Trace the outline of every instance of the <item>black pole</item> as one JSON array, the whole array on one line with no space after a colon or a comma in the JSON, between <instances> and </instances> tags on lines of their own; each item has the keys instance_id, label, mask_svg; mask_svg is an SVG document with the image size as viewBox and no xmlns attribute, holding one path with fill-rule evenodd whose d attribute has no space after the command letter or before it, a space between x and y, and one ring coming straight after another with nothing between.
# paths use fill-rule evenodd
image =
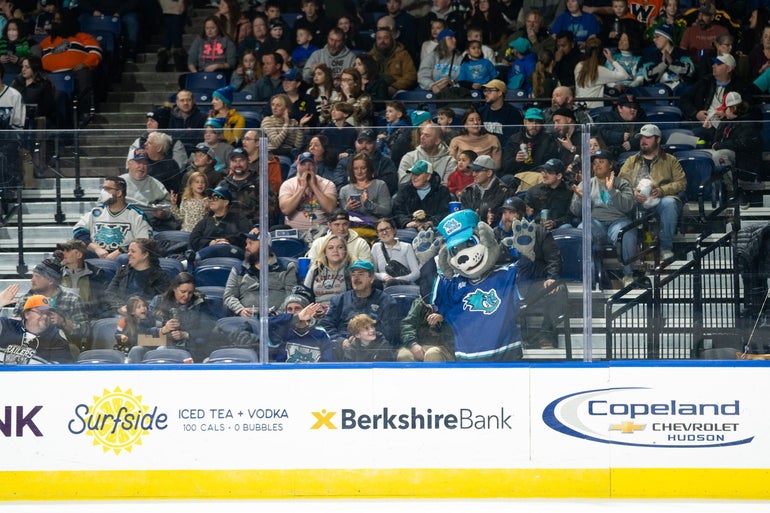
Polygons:
<instances>
[{"instance_id":1,"label":"black pole","mask_svg":"<svg viewBox=\"0 0 770 513\"><path fill-rule=\"evenodd\" d=\"M18 255L17 274L21 277L25 276L28 272L28 268L24 260L24 248L23 229L22 194L23 187L19 186L17 189L17 203L16 207L17 215Z\"/></svg>"},{"instance_id":2,"label":"black pole","mask_svg":"<svg viewBox=\"0 0 770 513\"><path fill-rule=\"evenodd\" d=\"M74 142L74 148L73 152L75 172L75 188L73 192L76 199L82 199L85 194L80 182L81 177L80 160L80 134L78 116L78 103L76 99L73 103L74 127L75 127ZM57 188L59 182L57 177Z\"/></svg>"}]
</instances>

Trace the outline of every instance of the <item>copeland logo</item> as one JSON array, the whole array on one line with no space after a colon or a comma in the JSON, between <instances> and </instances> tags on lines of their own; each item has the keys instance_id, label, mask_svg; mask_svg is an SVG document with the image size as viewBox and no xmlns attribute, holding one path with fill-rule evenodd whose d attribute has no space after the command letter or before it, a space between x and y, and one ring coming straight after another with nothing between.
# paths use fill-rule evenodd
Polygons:
<instances>
[{"instance_id":1,"label":"copeland logo","mask_svg":"<svg viewBox=\"0 0 770 513\"><path fill-rule=\"evenodd\" d=\"M697 402L668 396L661 400L657 392L645 387L626 387L583 391L557 398L544 409L542 417L547 426L565 435L601 443L645 447L684 448L723 447L750 443L754 437L742 432L740 400Z\"/></svg>"}]
</instances>

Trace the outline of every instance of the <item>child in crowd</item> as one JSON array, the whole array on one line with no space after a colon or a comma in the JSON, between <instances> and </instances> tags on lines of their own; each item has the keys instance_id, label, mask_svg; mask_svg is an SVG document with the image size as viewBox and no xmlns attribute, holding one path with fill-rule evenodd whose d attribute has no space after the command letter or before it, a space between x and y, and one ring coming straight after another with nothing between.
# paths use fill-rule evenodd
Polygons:
<instances>
[{"instance_id":1,"label":"child in crowd","mask_svg":"<svg viewBox=\"0 0 770 513\"><path fill-rule=\"evenodd\" d=\"M442 135L442 141L448 145L450 143L451 139L460 134L459 130L451 126L455 124L454 119L455 113L450 107L442 107L437 110L437 115L436 122L441 127Z\"/></svg>"},{"instance_id":2,"label":"child in crowd","mask_svg":"<svg viewBox=\"0 0 770 513\"><path fill-rule=\"evenodd\" d=\"M325 125L329 122L330 108L331 105L330 100L334 94L334 83L333 74L329 66L324 63L321 63L314 66L312 74L312 87L308 90L308 94L314 98L319 115L321 125Z\"/></svg>"},{"instance_id":3,"label":"child in crowd","mask_svg":"<svg viewBox=\"0 0 770 513\"><path fill-rule=\"evenodd\" d=\"M449 176L447 182L447 187L452 194L458 196L464 188L473 183L473 174L469 166L478 157L477 153L472 150L463 150L458 154L457 161L457 167Z\"/></svg>"},{"instance_id":4,"label":"child in crowd","mask_svg":"<svg viewBox=\"0 0 770 513\"><path fill-rule=\"evenodd\" d=\"M355 127L351 124L347 122L347 118L353 114L354 109L353 105L343 101L336 101L331 105L330 114L331 122L322 130L321 134L325 135L329 141L329 152L337 158L340 154L352 151L355 147L355 142L357 135Z\"/></svg>"},{"instance_id":5,"label":"child in crowd","mask_svg":"<svg viewBox=\"0 0 770 513\"><path fill-rule=\"evenodd\" d=\"M393 347L387 339L375 329L376 320L366 314L360 314L353 317L348 323L348 331L350 336L342 341L341 346L337 348L339 361L359 362L394 361L394 352Z\"/></svg>"},{"instance_id":6,"label":"child in crowd","mask_svg":"<svg viewBox=\"0 0 770 513\"><path fill-rule=\"evenodd\" d=\"M467 52L462 61L458 78L459 85L468 89L481 89L483 85L498 77L498 72L493 63L482 56L482 44L478 41L471 41L468 45Z\"/></svg>"},{"instance_id":7,"label":"child in crowd","mask_svg":"<svg viewBox=\"0 0 770 513\"><path fill-rule=\"evenodd\" d=\"M116 342L114 348L128 354L130 348L137 345L139 335L149 335L155 324L153 320L148 319L148 304L145 300L138 296L132 296L128 298L126 308L127 314L118 321L115 336Z\"/></svg>"},{"instance_id":8,"label":"child in crowd","mask_svg":"<svg viewBox=\"0 0 770 513\"><path fill-rule=\"evenodd\" d=\"M488 46L483 44L483 30L480 28L471 26L467 29L466 34L467 43L466 47L469 47L472 41L477 41L481 43L482 57L488 60L494 64L497 62L494 50ZM463 54L463 58L467 54L467 50Z\"/></svg>"},{"instance_id":9,"label":"child in crowd","mask_svg":"<svg viewBox=\"0 0 770 513\"><path fill-rule=\"evenodd\" d=\"M386 125L385 131L377 135L377 146L382 155L388 157L395 162L399 162L404 154L412 150L411 143L411 138L412 126L407 120L407 110L405 105L400 101L394 100L386 103L385 115Z\"/></svg>"},{"instance_id":10,"label":"child in crowd","mask_svg":"<svg viewBox=\"0 0 770 513\"><path fill-rule=\"evenodd\" d=\"M318 47L312 44L313 35L308 28L298 28L296 32L296 41L297 45L291 53L292 58L296 66L300 68L304 67L305 63L312 53L318 49Z\"/></svg>"},{"instance_id":11,"label":"child in crowd","mask_svg":"<svg viewBox=\"0 0 770 513\"><path fill-rule=\"evenodd\" d=\"M291 45L285 36L284 23L280 18L275 20L271 20L268 24L270 38L269 41L277 48L282 48L288 51L291 49Z\"/></svg>"},{"instance_id":12,"label":"child in crowd","mask_svg":"<svg viewBox=\"0 0 770 513\"><path fill-rule=\"evenodd\" d=\"M509 43L505 58L512 61L507 84L507 89L522 89L529 96L532 91L532 87L531 76L535 69L538 57L536 53L531 52L531 45L530 40L520 37Z\"/></svg>"},{"instance_id":13,"label":"child in crowd","mask_svg":"<svg viewBox=\"0 0 770 513\"><path fill-rule=\"evenodd\" d=\"M209 186L209 181L205 173L199 171L195 171L190 174L184 187L181 200L181 204L177 207L178 201L178 196L174 191L170 192L172 214L181 224L182 231L192 231L196 224L203 219L208 211L208 201L205 196L205 192ZM196 150L195 155L199 157L204 156L208 158L207 154Z\"/></svg>"},{"instance_id":14,"label":"child in crowd","mask_svg":"<svg viewBox=\"0 0 770 513\"><path fill-rule=\"evenodd\" d=\"M33 16L34 35L47 35L50 33L57 8L56 6L56 2L52 0L39 0L40 10L38 14Z\"/></svg>"},{"instance_id":15,"label":"child in crowd","mask_svg":"<svg viewBox=\"0 0 770 513\"><path fill-rule=\"evenodd\" d=\"M261 70L258 64L258 60L255 50L248 49L243 52L239 66L235 69L231 77L230 84L238 91L250 92L256 96L256 91L255 84L261 76Z\"/></svg>"}]
</instances>

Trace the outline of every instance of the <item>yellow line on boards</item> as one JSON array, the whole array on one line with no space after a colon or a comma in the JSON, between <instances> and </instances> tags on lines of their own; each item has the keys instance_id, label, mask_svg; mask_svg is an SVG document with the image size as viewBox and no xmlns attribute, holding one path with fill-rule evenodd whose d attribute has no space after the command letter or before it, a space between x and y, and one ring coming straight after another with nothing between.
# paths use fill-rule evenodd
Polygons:
<instances>
[{"instance_id":1,"label":"yellow line on boards","mask_svg":"<svg viewBox=\"0 0 770 513\"><path fill-rule=\"evenodd\" d=\"M316 498L494 498L673 498L770 499L769 469L320 469L298 470L171 470L91 471L0 471L0 501L36 501L140 499L271 499Z\"/></svg>"}]
</instances>

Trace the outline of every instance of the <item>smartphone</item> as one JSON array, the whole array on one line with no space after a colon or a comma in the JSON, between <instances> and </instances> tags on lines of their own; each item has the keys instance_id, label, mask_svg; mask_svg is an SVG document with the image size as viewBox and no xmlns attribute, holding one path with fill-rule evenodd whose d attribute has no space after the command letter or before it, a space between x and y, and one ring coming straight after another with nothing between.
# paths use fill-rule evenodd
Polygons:
<instances>
[{"instance_id":1,"label":"smartphone","mask_svg":"<svg viewBox=\"0 0 770 513\"><path fill-rule=\"evenodd\" d=\"M360 203L361 201L361 196L359 195L351 195L350 198L351 200L356 201Z\"/></svg>"}]
</instances>

